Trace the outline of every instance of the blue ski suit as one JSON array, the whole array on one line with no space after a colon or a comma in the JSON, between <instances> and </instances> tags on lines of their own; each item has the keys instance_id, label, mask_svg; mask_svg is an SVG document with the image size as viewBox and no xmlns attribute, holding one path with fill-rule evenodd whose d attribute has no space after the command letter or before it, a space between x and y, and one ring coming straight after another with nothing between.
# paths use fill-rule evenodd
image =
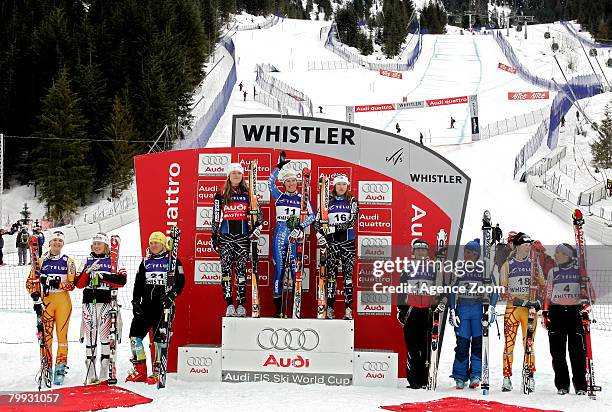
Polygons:
<instances>
[{"instance_id":1,"label":"blue ski suit","mask_svg":"<svg viewBox=\"0 0 612 412\"><path fill-rule=\"evenodd\" d=\"M482 301L483 293L476 293L476 287L483 285L483 278L484 270L482 266L475 265L471 268L466 268L462 276L455 275L455 286L464 287L464 291L450 294L449 299L450 308L455 310L460 320L459 327L455 328L457 342L455 350L455 359L453 365L452 378L467 381L471 378L481 378L482 360L482 328L483 306ZM490 305L494 308L498 298L498 293L490 293ZM495 286L495 278L491 275L491 284Z\"/></svg>"},{"instance_id":2,"label":"blue ski suit","mask_svg":"<svg viewBox=\"0 0 612 412\"><path fill-rule=\"evenodd\" d=\"M275 202L276 212L276 222L272 242L272 254L274 265L274 273L273 296L277 298L282 296L283 286L282 280L287 249L290 244L291 250L290 260L292 277L295 279L295 262L297 255L297 243L289 242L289 237L291 230L287 225L287 221L290 216L300 216L301 194L297 193L290 194L279 190L275 183L278 177L280 169L276 167L271 174L268 181L268 187ZM307 205L308 214L306 218L299 226L303 232L314 220L314 214L310 202Z\"/></svg>"}]
</instances>

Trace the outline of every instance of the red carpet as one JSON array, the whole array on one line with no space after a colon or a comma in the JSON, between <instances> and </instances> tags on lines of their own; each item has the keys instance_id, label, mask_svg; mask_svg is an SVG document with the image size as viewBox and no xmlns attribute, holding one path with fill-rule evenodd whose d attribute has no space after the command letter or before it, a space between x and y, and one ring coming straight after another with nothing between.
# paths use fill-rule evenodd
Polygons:
<instances>
[{"instance_id":1,"label":"red carpet","mask_svg":"<svg viewBox=\"0 0 612 412\"><path fill-rule=\"evenodd\" d=\"M382 409L399 412L409 411L416 412L435 412L439 411L443 412L454 411L487 412L561 412L559 411L545 410L527 407L503 404L499 402L484 400L479 400L456 397L450 397L426 402L406 403L399 405L381 406Z\"/></svg>"},{"instance_id":2,"label":"red carpet","mask_svg":"<svg viewBox=\"0 0 612 412\"><path fill-rule=\"evenodd\" d=\"M0 411L43 411L47 412L78 411L90 411L118 407L129 407L150 402L153 400L117 386L110 386L106 384L99 385L69 387L47 391L42 391L39 393L44 395L53 394L59 394L61 397L61 403L57 404L21 404L14 398L13 402L10 402L10 395L4 395L0 396Z\"/></svg>"}]
</instances>

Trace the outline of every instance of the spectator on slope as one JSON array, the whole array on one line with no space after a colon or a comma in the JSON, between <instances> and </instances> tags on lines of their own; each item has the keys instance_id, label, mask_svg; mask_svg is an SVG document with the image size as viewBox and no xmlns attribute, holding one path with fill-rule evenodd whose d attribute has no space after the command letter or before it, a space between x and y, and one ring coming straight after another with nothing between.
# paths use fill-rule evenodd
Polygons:
<instances>
[{"instance_id":1,"label":"spectator on slope","mask_svg":"<svg viewBox=\"0 0 612 412\"><path fill-rule=\"evenodd\" d=\"M28 254L27 252L29 240L29 236L27 228L23 227L16 235L16 247L18 251L18 255L19 265L27 265L27 258Z\"/></svg>"}]
</instances>

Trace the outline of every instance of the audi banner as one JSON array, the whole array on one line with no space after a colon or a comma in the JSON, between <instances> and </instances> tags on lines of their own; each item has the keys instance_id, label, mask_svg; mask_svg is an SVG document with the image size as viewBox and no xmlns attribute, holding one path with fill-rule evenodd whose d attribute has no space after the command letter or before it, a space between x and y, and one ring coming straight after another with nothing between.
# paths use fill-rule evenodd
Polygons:
<instances>
[{"instance_id":1,"label":"audi banner","mask_svg":"<svg viewBox=\"0 0 612 412\"><path fill-rule=\"evenodd\" d=\"M142 254L146 251L149 233L159 230L168 232L174 224L181 229L180 258L185 269L186 286L178 300L169 360L169 371L176 371L177 347L192 344L221 344L222 320L226 306L220 286L221 271L218 255L211 245L211 214L214 195L222 189L230 162L239 162L246 166L250 160L258 160L257 194L265 217L258 245L259 255L258 270L262 316L271 316L274 311L272 292L274 268L271 248L276 211L266 182L282 149L291 161L286 167L296 171L301 182L301 170L307 166L311 171L312 206L315 211L318 176L324 174L331 178L341 173L349 176L351 192L360 202L360 215L355 227L357 259L353 275L356 334L354 344L361 348L393 350L400 353L400 364L406 359L400 330L395 330L394 307L360 306L358 292L372 292L372 278L368 264L376 260L394 257L418 238L434 244L437 232L441 229L448 231L450 244L459 240L470 181L467 175L433 150L393 134L353 124L321 119L267 115L243 115L234 117L232 147L175 151L136 156L135 162ZM304 268L305 273L302 302L302 318L316 318L317 242L311 229L306 236ZM345 274L340 273L338 279L338 296L342 297ZM247 308L250 309L251 281L247 281ZM374 332L382 327L390 332L383 335ZM249 280L252 272L249 261L247 270Z\"/></svg>"},{"instance_id":2,"label":"audi banner","mask_svg":"<svg viewBox=\"0 0 612 412\"><path fill-rule=\"evenodd\" d=\"M177 371L180 379L188 381L213 381L217 382L221 380L222 370L222 356L221 347L217 345L198 345L194 344L179 348L178 355L178 366Z\"/></svg>"},{"instance_id":3,"label":"audi banner","mask_svg":"<svg viewBox=\"0 0 612 412\"><path fill-rule=\"evenodd\" d=\"M512 67L504 64L500 62L499 64L498 62L498 68L502 70L506 71L513 74L516 74L517 70L515 67Z\"/></svg>"},{"instance_id":4,"label":"audi banner","mask_svg":"<svg viewBox=\"0 0 612 412\"><path fill-rule=\"evenodd\" d=\"M398 354L386 351L354 351L354 363L353 385L360 386L383 386L397 388L398 358Z\"/></svg>"},{"instance_id":5,"label":"audi banner","mask_svg":"<svg viewBox=\"0 0 612 412\"><path fill-rule=\"evenodd\" d=\"M544 100L549 99L550 95L549 91L542 91L540 92L508 92L508 100L518 101L531 100Z\"/></svg>"}]
</instances>

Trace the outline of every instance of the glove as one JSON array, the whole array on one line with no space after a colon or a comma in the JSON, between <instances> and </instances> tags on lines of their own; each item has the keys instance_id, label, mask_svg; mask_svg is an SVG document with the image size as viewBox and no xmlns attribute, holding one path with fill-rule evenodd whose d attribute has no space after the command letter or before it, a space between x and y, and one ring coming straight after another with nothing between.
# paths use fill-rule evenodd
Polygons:
<instances>
[{"instance_id":1,"label":"glove","mask_svg":"<svg viewBox=\"0 0 612 412\"><path fill-rule=\"evenodd\" d=\"M397 315L397 319L400 324L400 325L404 326L406 322L407 318L407 311L405 310L399 310L398 308Z\"/></svg>"},{"instance_id":2,"label":"glove","mask_svg":"<svg viewBox=\"0 0 612 412\"><path fill-rule=\"evenodd\" d=\"M174 304L174 300L176 296L175 292L171 291L170 291L163 296L162 300L162 304L165 309L167 309L171 308Z\"/></svg>"},{"instance_id":3,"label":"glove","mask_svg":"<svg viewBox=\"0 0 612 412\"><path fill-rule=\"evenodd\" d=\"M456 315L456 311L454 309L450 309L449 317L449 321L450 325L454 328L458 328L460 324L460 318Z\"/></svg>"},{"instance_id":4,"label":"glove","mask_svg":"<svg viewBox=\"0 0 612 412\"><path fill-rule=\"evenodd\" d=\"M86 273L91 274L91 273L96 271L99 270L100 266L100 265L96 262L94 263L86 269Z\"/></svg>"},{"instance_id":5,"label":"glove","mask_svg":"<svg viewBox=\"0 0 612 412\"><path fill-rule=\"evenodd\" d=\"M548 329L550 322L549 315L549 311L546 310L542 312L542 318L541 323L543 328L547 330L549 330Z\"/></svg>"},{"instance_id":6,"label":"glove","mask_svg":"<svg viewBox=\"0 0 612 412\"><path fill-rule=\"evenodd\" d=\"M41 296L40 293L35 291L36 292L34 292L30 295L33 301L36 302L40 299Z\"/></svg>"},{"instance_id":7,"label":"glove","mask_svg":"<svg viewBox=\"0 0 612 412\"><path fill-rule=\"evenodd\" d=\"M56 278L53 278L49 279L49 277L47 283L48 287L58 289L60 288L60 280Z\"/></svg>"},{"instance_id":8,"label":"glove","mask_svg":"<svg viewBox=\"0 0 612 412\"><path fill-rule=\"evenodd\" d=\"M327 247L328 245L327 240L326 240L324 235L319 232L316 233L317 241L317 245L322 248Z\"/></svg>"},{"instance_id":9,"label":"glove","mask_svg":"<svg viewBox=\"0 0 612 412\"><path fill-rule=\"evenodd\" d=\"M289 235L289 241L292 242L296 243L300 241L304 238L304 232L300 229L296 228L291 231Z\"/></svg>"},{"instance_id":10,"label":"glove","mask_svg":"<svg viewBox=\"0 0 612 412\"><path fill-rule=\"evenodd\" d=\"M144 315L144 311L142 307L138 302L132 300L133 314L136 317L143 317Z\"/></svg>"},{"instance_id":11,"label":"glove","mask_svg":"<svg viewBox=\"0 0 612 412\"><path fill-rule=\"evenodd\" d=\"M261 227L259 226L257 227L251 231L250 238L251 241L256 241L259 237L261 233Z\"/></svg>"},{"instance_id":12,"label":"glove","mask_svg":"<svg viewBox=\"0 0 612 412\"><path fill-rule=\"evenodd\" d=\"M541 304L540 300L534 300L536 301L532 301L528 302L528 307L533 307L537 313L541 308Z\"/></svg>"},{"instance_id":13,"label":"glove","mask_svg":"<svg viewBox=\"0 0 612 412\"><path fill-rule=\"evenodd\" d=\"M433 309L433 311L436 313L440 313L444 312L446 306L445 303L441 303L443 302L439 303Z\"/></svg>"},{"instance_id":14,"label":"glove","mask_svg":"<svg viewBox=\"0 0 612 412\"><path fill-rule=\"evenodd\" d=\"M323 228L321 229L322 233L326 236L335 233L336 229L335 226L328 226L327 228Z\"/></svg>"},{"instance_id":15,"label":"glove","mask_svg":"<svg viewBox=\"0 0 612 412\"><path fill-rule=\"evenodd\" d=\"M286 155L284 151L280 154L278 163L276 167L280 170L288 163L290 162L290 160L286 160L285 157Z\"/></svg>"}]
</instances>

